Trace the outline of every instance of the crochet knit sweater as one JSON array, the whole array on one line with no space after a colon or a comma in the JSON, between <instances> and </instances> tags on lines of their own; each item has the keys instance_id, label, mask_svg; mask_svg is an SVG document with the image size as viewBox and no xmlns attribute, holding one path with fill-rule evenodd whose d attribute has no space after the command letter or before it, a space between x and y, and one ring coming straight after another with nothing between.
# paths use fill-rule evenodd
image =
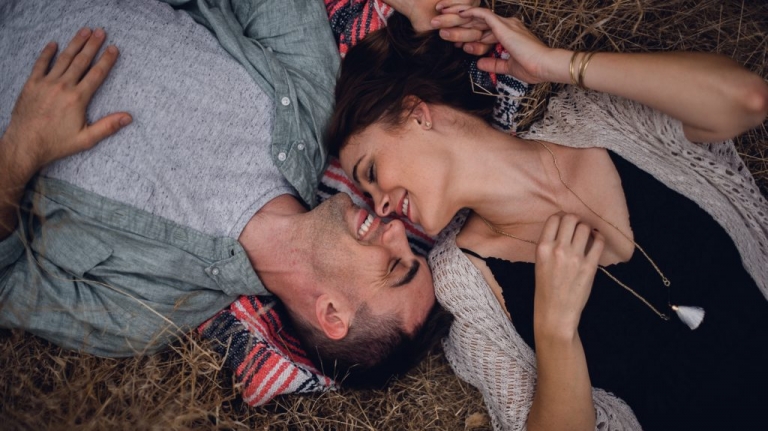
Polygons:
<instances>
[{"instance_id":1,"label":"crochet knit sweater","mask_svg":"<svg viewBox=\"0 0 768 431\"><path fill-rule=\"evenodd\" d=\"M610 149L652 175L668 187L690 198L714 218L731 237L740 253L745 267L763 293L768 297L768 204L735 151L732 141L715 144L693 144L685 138L681 123L659 112L635 102L601 93L589 92L570 87L551 100L546 117L520 137L541 140L571 147L600 147ZM481 390L495 429L514 430L524 429L533 399L537 376L535 354L517 332L480 272L456 246L455 238L465 219L462 213L444 230L430 256L437 298L456 317L449 335L444 342L446 356L458 376ZM641 428L630 408L619 398L598 388L592 388L598 430L635 430Z\"/></svg>"}]
</instances>

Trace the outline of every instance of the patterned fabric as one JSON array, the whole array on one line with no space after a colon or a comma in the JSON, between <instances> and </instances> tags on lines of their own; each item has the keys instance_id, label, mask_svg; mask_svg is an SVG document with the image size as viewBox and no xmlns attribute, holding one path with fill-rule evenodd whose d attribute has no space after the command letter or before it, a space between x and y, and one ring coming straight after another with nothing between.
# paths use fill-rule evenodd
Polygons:
<instances>
[{"instance_id":1,"label":"patterned fabric","mask_svg":"<svg viewBox=\"0 0 768 431\"><path fill-rule=\"evenodd\" d=\"M235 378L241 386L243 399L249 405L258 406L281 394L320 392L334 388L336 383L315 369L293 333L284 310L275 299L268 297L244 296L197 328L202 337L212 341L215 350L224 357L225 365L235 373ZM325 0L330 23L342 56L367 34L384 26L393 9L379 0ZM478 71L474 62L470 69L474 82L501 95L495 111L496 124L501 130L514 131L513 117L519 106L519 98L525 94L528 88L526 84L506 76L498 76ZM351 196L354 203L372 211L372 202L363 195L345 175L337 160L332 158L322 177L317 193L317 201L320 202L339 192L345 192ZM422 229L402 218L411 245L415 252L427 255L435 240L425 234ZM499 45L490 55L502 58L507 55Z\"/></svg>"},{"instance_id":2,"label":"patterned fabric","mask_svg":"<svg viewBox=\"0 0 768 431\"><path fill-rule=\"evenodd\" d=\"M325 0L327 12L332 30L338 44L340 53L343 58L351 47L364 38L365 35L386 25L386 20L395 10L379 0Z\"/></svg>"},{"instance_id":3,"label":"patterned fabric","mask_svg":"<svg viewBox=\"0 0 768 431\"><path fill-rule=\"evenodd\" d=\"M199 330L203 338L211 339L215 351L225 358L225 365L235 373L235 378L242 386L242 398L248 405L261 405L277 395L291 393L306 393L324 391L332 387L333 383L331 379L317 372L307 357L298 340L293 335L284 318L286 312L275 297L243 296L224 311L200 326Z\"/></svg>"}]
</instances>

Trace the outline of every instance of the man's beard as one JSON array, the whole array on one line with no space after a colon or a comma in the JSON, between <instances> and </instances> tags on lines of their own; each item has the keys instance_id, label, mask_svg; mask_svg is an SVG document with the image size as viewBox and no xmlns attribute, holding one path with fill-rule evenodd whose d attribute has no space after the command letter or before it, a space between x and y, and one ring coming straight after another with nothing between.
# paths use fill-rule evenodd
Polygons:
<instances>
[{"instance_id":1,"label":"man's beard","mask_svg":"<svg viewBox=\"0 0 768 431\"><path fill-rule=\"evenodd\" d=\"M339 274L335 271L331 271L331 268L337 268L339 263L344 264L345 257L352 253L347 247L349 243L346 237L350 236L346 218L346 212L351 202L344 196L334 195L313 210L314 216L310 231L308 235L313 247L313 265L317 274L323 278L330 277L338 278ZM332 259L338 262L328 262Z\"/></svg>"}]
</instances>

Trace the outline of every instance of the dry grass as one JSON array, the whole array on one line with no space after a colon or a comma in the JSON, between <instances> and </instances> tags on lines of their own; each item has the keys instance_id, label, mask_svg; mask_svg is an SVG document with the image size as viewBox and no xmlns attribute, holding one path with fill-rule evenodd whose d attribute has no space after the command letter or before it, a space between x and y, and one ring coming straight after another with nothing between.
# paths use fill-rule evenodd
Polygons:
<instances>
[{"instance_id":1,"label":"dry grass","mask_svg":"<svg viewBox=\"0 0 768 431\"><path fill-rule=\"evenodd\" d=\"M0 330L0 429L248 429L431 430L489 429L480 394L455 378L440 354L433 355L417 369L385 391L342 392L300 397L283 397L262 408L248 408L239 401L229 373L221 369L217 358L194 340L184 340L162 355L122 360L96 358L62 350L23 332ZM762 76L767 77L766 60L768 53L768 4L761 1L677 0L623 0L609 1L587 0L522 0L510 5L497 0L497 9L519 14L535 33L554 46L594 50L633 51L678 49L719 52L733 57ZM737 145L764 192L768 195L768 129L765 125L737 139ZM540 115L553 88L542 84L527 101L521 124L529 124Z\"/></svg>"},{"instance_id":2,"label":"dry grass","mask_svg":"<svg viewBox=\"0 0 768 431\"><path fill-rule=\"evenodd\" d=\"M385 391L342 391L313 396L289 396L278 399L263 408L250 408L237 398L229 372L221 369L220 360L205 347L190 339L179 343L166 353L134 359L114 359L98 358L60 349L40 339L19 331L0 330L0 367L3 371L0 381L0 429L96 430L109 429L173 429L366 430L400 429L437 430L464 429L464 423L469 420L475 430L489 429L481 398L469 386L458 381L440 355L432 355L412 373L399 380Z\"/></svg>"}]
</instances>

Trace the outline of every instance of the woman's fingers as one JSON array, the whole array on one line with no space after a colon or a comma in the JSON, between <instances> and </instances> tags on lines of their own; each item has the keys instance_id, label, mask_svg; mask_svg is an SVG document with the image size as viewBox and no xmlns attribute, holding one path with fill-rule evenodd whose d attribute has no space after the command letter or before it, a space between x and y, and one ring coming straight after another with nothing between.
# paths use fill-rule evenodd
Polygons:
<instances>
[{"instance_id":1,"label":"woman's fingers","mask_svg":"<svg viewBox=\"0 0 768 431\"><path fill-rule=\"evenodd\" d=\"M548 217L542 229L539 240L540 244L547 242L552 242L556 239L562 217L565 213L559 212Z\"/></svg>"},{"instance_id":2,"label":"woman's fingers","mask_svg":"<svg viewBox=\"0 0 768 431\"><path fill-rule=\"evenodd\" d=\"M579 222L575 227L572 242L574 249L586 255L588 250L591 245L592 232L592 228L585 223Z\"/></svg>"},{"instance_id":3,"label":"woman's fingers","mask_svg":"<svg viewBox=\"0 0 768 431\"><path fill-rule=\"evenodd\" d=\"M507 60L500 59L496 58L482 58L478 59L477 66L480 70L491 73L500 74L510 74Z\"/></svg>"},{"instance_id":4,"label":"woman's fingers","mask_svg":"<svg viewBox=\"0 0 768 431\"><path fill-rule=\"evenodd\" d=\"M549 217L545 223L539 239L539 244L549 243L556 244L561 247L566 247L577 252L579 254L585 256L595 253L598 237L602 242L602 237L598 232L593 230L590 225L581 221L578 216L571 214L567 214L560 212ZM602 253L602 248L597 252L598 256ZM602 243L598 245L602 247Z\"/></svg>"},{"instance_id":5,"label":"woman's fingers","mask_svg":"<svg viewBox=\"0 0 768 431\"><path fill-rule=\"evenodd\" d=\"M572 244L575 231L577 226L579 222L579 218L572 214L567 214L562 217L558 230L556 241L562 246L569 246Z\"/></svg>"},{"instance_id":6,"label":"woman's fingers","mask_svg":"<svg viewBox=\"0 0 768 431\"><path fill-rule=\"evenodd\" d=\"M501 31L503 31L505 26L503 19L488 9L479 7L467 8L457 12L461 17L468 18L472 18L484 22L490 30L494 32L498 37Z\"/></svg>"},{"instance_id":7,"label":"woman's fingers","mask_svg":"<svg viewBox=\"0 0 768 431\"><path fill-rule=\"evenodd\" d=\"M77 86L82 90L82 96L89 100L100 86L101 86L116 62L119 52L116 46L110 44L99 59L90 69Z\"/></svg>"},{"instance_id":8,"label":"woman's fingers","mask_svg":"<svg viewBox=\"0 0 768 431\"><path fill-rule=\"evenodd\" d=\"M60 53L48 75L49 77L56 78L61 77L69 67L73 59L80 51L89 39L92 33L89 28L81 28L73 38L65 49Z\"/></svg>"},{"instance_id":9,"label":"woman's fingers","mask_svg":"<svg viewBox=\"0 0 768 431\"><path fill-rule=\"evenodd\" d=\"M67 81L76 84L90 67L92 62L102 45L105 39L105 32L101 28L94 30L83 47L75 56L62 76Z\"/></svg>"},{"instance_id":10,"label":"woman's fingers","mask_svg":"<svg viewBox=\"0 0 768 431\"><path fill-rule=\"evenodd\" d=\"M479 42L469 42L460 45L467 53L479 56L483 55L487 53L492 49L494 44L490 44Z\"/></svg>"},{"instance_id":11,"label":"woman's fingers","mask_svg":"<svg viewBox=\"0 0 768 431\"><path fill-rule=\"evenodd\" d=\"M604 249L605 241L603 235L596 231L593 231L591 236L592 240L592 243L587 252L586 259L587 264L592 267L597 268L600 258Z\"/></svg>"}]
</instances>

